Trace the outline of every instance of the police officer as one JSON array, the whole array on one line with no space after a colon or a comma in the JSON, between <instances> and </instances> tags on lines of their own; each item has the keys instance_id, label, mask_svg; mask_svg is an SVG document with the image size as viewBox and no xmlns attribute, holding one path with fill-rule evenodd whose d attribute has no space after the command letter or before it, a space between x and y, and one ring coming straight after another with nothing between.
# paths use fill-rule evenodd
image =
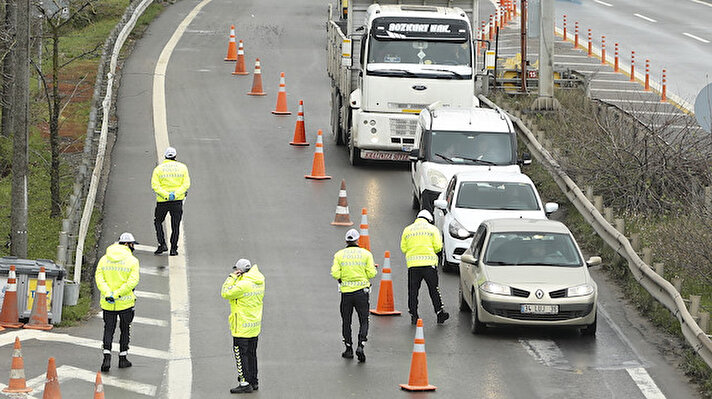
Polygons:
<instances>
[{"instance_id":1,"label":"police officer","mask_svg":"<svg viewBox=\"0 0 712 399\"><path fill-rule=\"evenodd\" d=\"M359 321L358 345L356 351L359 362L365 362L364 346L367 339L369 320L369 295L370 279L376 275L376 270L371 252L358 246L359 232L352 228L345 234L346 247L335 253L330 275L340 283L341 297L340 309L342 320L342 331L343 341L346 347L341 357L352 359L354 354L352 346L352 332L351 325L353 312L355 308Z\"/></svg>"},{"instance_id":2,"label":"police officer","mask_svg":"<svg viewBox=\"0 0 712 399\"><path fill-rule=\"evenodd\" d=\"M257 363L257 350L258 336L261 330L261 324L265 286L265 279L258 269L257 265L252 265L248 259L239 259L233 267L232 273L227 277L222 286L221 296L230 302L229 326L233 337L233 350L237 368L238 384L235 388L230 389L230 393L248 393L258 390Z\"/></svg>"},{"instance_id":3,"label":"police officer","mask_svg":"<svg viewBox=\"0 0 712 399\"><path fill-rule=\"evenodd\" d=\"M131 233L122 233L118 242L108 247L104 256L100 259L95 272L95 281L100 293L100 305L103 310L104 329L103 342L103 361L101 367L102 372L109 371L111 362L111 353L112 343L118 317L120 321L120 339L119 368L131 367L132 363L127 360L127 353L129 348L130 326L134 316L135 295L133 291L139 282L139 261L132 253L137 243Z\"/></svg>"},{"instance_id":4,"label":"police officer","mask_svg":"<svg viewBox=\"0 0 712 399\"><path fill-rule=\"evenodd\" d=\"M418 214L415 222L404 229L401 240L401 250L405 254L408 271L408 304L411 317L411 324L416 325L418 317L418 294L422 280L426 282L436 315L438 324L444 323L449 317L449 313L444 311L443 305L438 285L438 276L436 267L438 260L438 254L442 249L442 240L439 229L432 225L434 216L427 210L421 210Z\"/></svg>"},{"instance_id":5,"label":"police officer","mask_svg":"<svg viewBox=\"0 0 712 399\"><path fill-rule=\"evenodd\" d=\"M154 215L154 222L158 243L158 247L154 254L159 255L168 250L164 236L163 223L167 213L170 213L171 220L170 255L174 256L178 254L177 247L180 226L183 210L183 201L190 186L190 179L187 166L180 162L176 161L177 150L172 147L167 147L164 154L165 160L153 169L151 181L151 186L156 195L157 202Z\"/></svg>"}]
</instances>

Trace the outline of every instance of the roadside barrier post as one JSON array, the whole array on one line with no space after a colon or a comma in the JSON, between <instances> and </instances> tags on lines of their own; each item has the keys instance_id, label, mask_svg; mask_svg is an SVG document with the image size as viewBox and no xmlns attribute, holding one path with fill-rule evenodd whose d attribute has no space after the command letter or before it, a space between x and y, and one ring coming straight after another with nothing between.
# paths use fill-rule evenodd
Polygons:
<instances>
[{"instance_id":1,"label":"roadside barrier post","mask_svg":"<svg viewBox=\"0 0 712 399\"><path fill-rule=\"evenodd\" d=\"M605 39L605 35L602 35L602 41L601 60L601 64L606 64L606 54Z\"/></svg>"},{"instance_id":2,"label":"roadside barrier post","mask_svg":"<svg viewBox=\"0 0 712 399\"><path fill-rule=\"evenodd\" d=\"M661 102L665 102L667 101L666 90L666 71L664 68L662 71L662 85Z\"/></svg>"},{"instance_id":3,"label":"roadside barrier post","mask_svg":"<svg viewBox=\"0 0 712 399\"><path fill-rule=\"evenodd\" d=\"M631 61L630 76L630 80L631 82L635 81L635 66L634 68L635 62L635 51L631 51Z\"/></svg>"},{"instance_id":4,"label":"roadside barrier post","mask_svg":"<svg viewBox=\"0 0 712 399\"><path fill-rule=\"evenodd\" d=\"M649 78L649 59L646 59L645 64L645 81L644 90L646 91L650 91Z\"/></svg>"},{"instance_id":5,"label":"roadside barrier post","mask_svg":"<svg viewBox=\"0 0 712 399\"><path fill-rule=\"evenodd\" d=\"M567 41L567 28L566 15L563 15L563 41Z\"/></svg>"},{"instance_id":6,"label":"roadside barrier post","mask_svg":"<svg viewBox=\"0 0 712 399\"><path fill-rule=\"evenodd\" d=\"M579 47L579 28L578 21L576 21L575 24L575 32L574 47L575 49Z\"/></svg>"},{"instance_id":7,"label":"roadside barrier post","mask_svg":"<svg viewBox=\"0 0 712 399\"><path fill-rule=\"evenodd\" d=\"M619 72L619 44L617 43L615 43L615 48L614 67L614 72Z\"/></svg>"}]
</instances>

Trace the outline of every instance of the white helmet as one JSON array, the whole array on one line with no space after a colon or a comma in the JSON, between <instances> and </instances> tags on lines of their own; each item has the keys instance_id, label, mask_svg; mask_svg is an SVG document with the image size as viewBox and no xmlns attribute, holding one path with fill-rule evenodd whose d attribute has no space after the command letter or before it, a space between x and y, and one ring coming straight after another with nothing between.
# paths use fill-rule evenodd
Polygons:
<instances>
[{"instance_id":1,"label":"white helmet","mask_svg":"<svg viewBox=\"0 0 712 399\"><path fill-rule=\"evenodd\" d=\"M352 228L353 229L348 230L345 235L345 241L350 242L356 241L360 238L360 234L357 230Z\"/></svg>"},{"instance_id":2,"label":"white helmet","mask_svg":"<svg viewBox=\"0 0 712 399\"><path fill-rule=\"evenodd\" d=\"M426 219L429 223L433 223L433 217L431 213L428 210L424 209L417 214L417 218L421 218Z\"/></svg>"},{"instance_id":3,"label":"white helmet","mask_svg":"<svg viewBox=\"0 0 712 399\"><path fill-rule=\"evenodd\" d=\"M125 232L120 235L118 243L132 243L137 244L139 243L135 241L134 237L131 233L127 232Z\"/></svg>"},{"instance_id":4,"label":"white helmet","mask_svg":"<svg viewBox=\"0 0 712 399\"><path fill-rule=\"evenodd\" d=\"M169 159L173 159L176 157L177 153L176 149L170 146L166 148L164 155L165 158Z\"/></svg>"},{"instance_id":5,"label":"white helmet","mask_svg":"<svg viewBox=\"0 0 712 399\"><path fill-rule=\"evenodd\" d=\"M243 273L248 271L252 267L251 263L248 259L240 258L233 267L234 270L238 270L242 272Z\"/></svg>"}]
</instances>

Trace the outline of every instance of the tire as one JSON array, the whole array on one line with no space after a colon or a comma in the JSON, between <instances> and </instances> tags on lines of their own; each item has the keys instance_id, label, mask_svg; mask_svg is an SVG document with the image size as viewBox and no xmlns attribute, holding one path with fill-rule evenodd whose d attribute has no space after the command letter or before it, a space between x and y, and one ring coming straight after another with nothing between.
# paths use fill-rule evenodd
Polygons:
<instances>
[{"instance_id":1,"label":"tire","mask_svg":"<svg viewBox=\"0 0 712 399\"><path fill-rule=\"evenodd\" d=\"M332 136L334 140L337 145L344 145L344 138L342 126L342 106L341 95L339 91L335 89L332 89L331 110L331 120Z\"/></svg>"},{"instance_id":2,"label":"tire","mask_svg":"<svg viewBox=\"0 0 712 399\"><path fill-rule=\"evenodd\" d=\"M360 155L360 150L359 148L354 146L352 142L349 145L349 159L352 166L357 166L362 165L363 161Z\"/></svg>"},{"instance_id":3,"label":"tire","mask_svg":"<svg viewBox=\"0 0 712 399\"><path fill-rule=\"evenodd\" d=\"M471 316L470 325L470 329L471 333L476 334L481 334L485 332L486 326L484 323L480 322L477 314L477 310L478 306L477 305L476 295L473 291L472 296Z\"/></svg>"},{"instance_id":4,"label":"tire","mask_svg":"<svg viewBox=\"0 0 712 399\"><path fill-rule=\"evenodd\" d=\"M462 289L461 284L457 284L459 285L459 298L458 302L459 306L459 310L463 312L471 310L464 297L464 295Z\"/></svg>"},{"instance_id":5,"label":"tire","mask_svg":"<svg viewBox=\"0 0 712 399\"><path fill-rule=\"evenodd\" d=\"M582 336L589 337L595 337L597 328L597 314L593 322L585 327L580 329L580 332Z\"/></svg>"},{"instance_id":6,"label":"tire","mask_svg":"<svg viewBox=\"0 0 712 399\"><path fill-rule=\"evenodd\" d=\"M446 260L445 248L444 246L439 257L438 258L439 262L439 266L443 272L456 272L457 270L456 265Z\"/></svg>"}]
</instances>

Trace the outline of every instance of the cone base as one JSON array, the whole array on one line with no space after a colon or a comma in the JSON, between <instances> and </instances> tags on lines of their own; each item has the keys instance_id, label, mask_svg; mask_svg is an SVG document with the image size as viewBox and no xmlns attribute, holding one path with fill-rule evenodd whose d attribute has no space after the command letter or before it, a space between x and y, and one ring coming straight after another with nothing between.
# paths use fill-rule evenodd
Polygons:
<instances>
[{"instance_id":1,"label":"cone base","mask_svg":"<svg viewBox=\"0 0 712 399\"><path fill-rule=\"evenodd\" d=\"M291 115L292 113L288 111L278 111L275 110L271 111L272 114L282 116Z\"/></svg>"},{"instance_id":2,"label":"cone base","mask_svg":"<svg viewBox=\"0 0 712 399\"><path fill-rule=\"evenodd\" d=\"M232 72L232 75L247 75L250 73L246 72Z\"/></svg>"},{"instance_id":3,"label":"cone base","mask_svg":"<svg viewBox=\"0 0 712 399\"><path fill-rule=\"evenodd\" d=\"M25 329L43 330L47 331L52 329L54 325L48 324L36 324L34 325L26 324L22 327Z\"/></svg>"},{"instance_id":4,"label":"cone base","mask_svg":"<svg viewBox=\"0 0 712 399\"><path fill-rule=\"evenodd\" d=\"M308 146L311 144L304 142L291 142L288 144L295 146Z\"/></svg>"},{"instance_id":5,"label":"cone base","mask_svg":"<svg viewBox=\"0 0 712 399\"><path fill-rule=\"evenodd\" d=\"M402 390L413 391L432 391L436 390L436 386L431 385L419 386L414 386L406 384L399 384Z\"/></svg>"},{"instance_id":6,"label":"cone base","mask_svg":"<svg viewBox=\"0 0 712 399\"><path fill-rule=\"evenodd\" d=\"M394 310L395 311L380 311L376 309L370 309L370 313L373 314L383 316L399 316L403 313L402 312Z\"/></svg>"},{"instance_id":7,"label":"cone base","mask_svg":"<svg viewBox=\"0 0 712 399\"><path fill-rule=\"evenodd\" d=\"M264 92L248 92L247 95L256 96L264 96L267 94Z\"/></svg>"},{"instance_id":8,"label":"cone base","mask_svg":"<svg viewBox=\"0 0 712 399\"><path fill-rule=\"evenodd\" d=\"M230 57L227 57L223 60L226 61L237 61L237 60L236 56L235 58Z\"/></svg>"},{"instance_id":9,"label":"cone base","mask_svg":"<svg viewBox=\"0 0 712 399\"><path fill-rule=\"evenodd\" d=\"M25 324L19 322L15 323L7 322L2 322L4 323L0 323L0 327L11 328L23 328L21 327Z\"/></svg>"},{"instance_id":10,"label":"cone base","mask_svg":"<svg viewBox=\"0 0 712 399\"><path fill-rule=\"evenodd\" d=\"M351 222L332 222L331 225L340 226L351 226L355 223Z\"/></svg>"},{"instance_id":11,"label":"cone base","mask_svg":"<svg viewBox=\"0 0 712 399\"><path fill-rule=\"evenodd\" d=\"M330 179L333 177L329 176L319 176L305 175L304 177L308 179L323 180Z\"/></svg>"},{"instance_id":12,"label":"cone base","mask_svg":"<svg viewBox=\"0 0 712 399\"><path fill-rule=\"evenodd\" d=\"M30 388L22 388L16 389L4 388L2 391L2 392L7 393L28 393L32 391L34 389Z\"/></svg>"}]
</instances>

